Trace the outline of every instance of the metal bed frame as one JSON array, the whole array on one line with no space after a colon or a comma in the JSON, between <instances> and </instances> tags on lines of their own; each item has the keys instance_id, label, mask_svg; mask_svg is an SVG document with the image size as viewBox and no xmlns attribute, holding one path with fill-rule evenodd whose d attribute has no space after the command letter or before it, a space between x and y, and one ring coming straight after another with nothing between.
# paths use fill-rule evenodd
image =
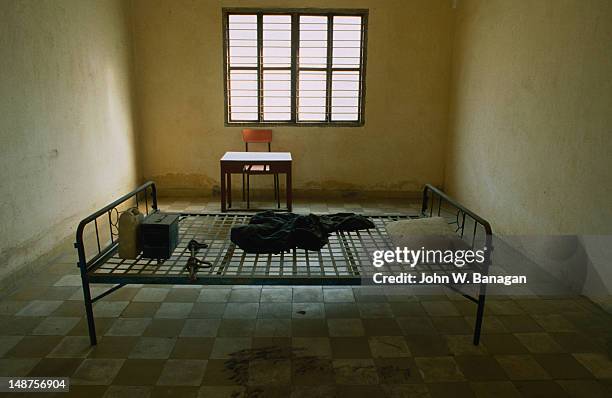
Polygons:
<instances>
[{"instance_id":1,"label":"metal bed frame","mask_svg":"<svg viewBox=\"0 0 612 398\"><path fill-rule=\"evenodd\" d=\"M277 254L247 254L228 240L232 226L247 223L252 214L224 213L180 213L179 232L179 243L170 259L158 260L138 257L134 261L118 258L118 231L117 222L120 212L137 206L145 216L158 211L156 186L151 180L82 220L77 228L75 245L82 282L85 306L91 345L97 344L93 308L93 303L128 284L262 285L364 285L374 272L387 271L413 273L417 271L407 265L395 264L376 269L372 267L371 255L374 250L388 250L394 248L384 228L386 223L400 219L440 216L451 217L449 224L453 225L458 235L473 247L487 247L484 263L466 267L463 271L477 271L486 275L491 262L492 232L489 223L449 197L443 192L429 184L424 187L420 214L388 214L367 216L375 223L375 228L363 231L338 232L329 236L329 244L319 251L294 250ZM486 284L471 287L476 289L476 294L470 294L453 284L446 286L477 304L473 343L479 345L485 304ZM211 263L210 267L198 270L196 279L187 265L191 254L188 242L193 239L207 243L208 247L201 249L197 256ZM91 296L90 285L98 283L114 285L95 297ZM437 264L425 264L427 272L447 273L453 270Z\"/></svg>"}]
</instances>

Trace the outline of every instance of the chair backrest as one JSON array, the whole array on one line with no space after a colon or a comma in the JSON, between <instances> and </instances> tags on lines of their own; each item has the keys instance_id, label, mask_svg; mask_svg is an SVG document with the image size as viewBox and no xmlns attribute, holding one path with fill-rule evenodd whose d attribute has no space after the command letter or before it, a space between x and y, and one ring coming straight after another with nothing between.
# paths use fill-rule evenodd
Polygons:
<instances>
[{"instance_id":1,"label":"chair backrest","mask_svg":"<svg viewBox=\"0 0 612 398\"><path fill-rule=\"evenodd\" d=\"M259 143L268 144L268 151L271 151L272 130L268 129L242 129L242 136L245 146L246 151L250 150L249 149L248 145L254 143Z\"/></svg>"}]
</instances>

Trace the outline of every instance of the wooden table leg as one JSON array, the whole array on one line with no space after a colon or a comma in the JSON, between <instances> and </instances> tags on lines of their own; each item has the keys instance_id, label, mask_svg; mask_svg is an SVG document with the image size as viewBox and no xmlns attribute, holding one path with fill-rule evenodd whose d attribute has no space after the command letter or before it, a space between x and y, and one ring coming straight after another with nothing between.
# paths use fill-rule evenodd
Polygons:
<instances>
[{"instance_id":1,"label":"wooden table leg","mask_svg":"<svg viewBox=\"0 0 612 398\"><path fill-rule=\"evenodd\" d=\"M225 171L223 163L221 163L221 176L220 180L221 186L221 211L224 212L226 211L226 180Z\"/></svg>"},{"instance_id":2,"label":"wooden table leg","mask_svg":"<svg viewBox=\"0 0 612 398\"><path fill-rule=\"evenodd\" d=\"M292 173L291 166L290 166L286 173L286 187L287 207L289 212L292 212Z\"/></svg>"},{"instance_id":3,"label":"wooden table leg","mask_svg":"<svg viewBox=\"0 0 612 398\"><path fill-rule=\"evenodd\" d=\"M227 192L228 204L228 208L231 208L232 206L232 193L231 172L227 173L226 172L227 178Z\"/></svg>"}]
</instances>

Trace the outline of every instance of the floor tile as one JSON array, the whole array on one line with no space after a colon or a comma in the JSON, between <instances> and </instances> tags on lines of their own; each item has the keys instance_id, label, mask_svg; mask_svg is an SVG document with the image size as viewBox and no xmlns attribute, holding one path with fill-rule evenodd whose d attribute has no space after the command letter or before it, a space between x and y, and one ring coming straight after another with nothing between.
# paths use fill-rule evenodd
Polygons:
<instances>
[{"instance_id":1,"label":"floor tile","mask_svg":"<svg viewBox=\"0 0 612 398\"><path fill-rule=\"evenodd\" d=\"M124 310L121 315L122 317L127 318L152 318L155 314L161 305L161 303L157 302L131 302Z\"/></svg>"},{"instance_id":2,"label":"floor tile","mask_svg":"<svg viewBox=\"0 0 612 398\"><path fill-rule=\"evenodd\" d=\"M97 317L119 317L128 305L130 301L100 301L94 304L94 315L97 319Z\"/></svg>"},{"instance_id":3,"label":"floor tile","mask_svg":"<svg viewBox=\"0 0 612 398\"><path fill-rule=\"evenodd\" d=\"M323 292L321 287L293 287L293 303L316 302L323 302Z\"/></svg>"},{"instance_id":4,"label":"floor tile","mask_svg":"<svg viewBox=\"0 0 612 398\"><path fill-rule=\"evenodd\" d=\"M30 358L43 357L53 350L62 339L62 336L25 336L5 354L6 357L25 358Z\"/></svg>"},{"instance_id":5,"label":"floor tile","mask_svg":"<svg viewBox=\"0 0 612 398\"><path fill-rule=\"evenodd\" d=\"M465 377L452 357L444 356L439 357L416 357L415 360L424 381L428 383L451 382L465 381Z\"/></svg>"},{"instance_id":6,"label":"floor tile","mask_svg":"<svg viewBox=\"0 0 612 398\"><path fill-rule=\"evenodd\" d=\"M229 302L232 303L246 302L247 303L259 302L260 300L261 291L258 289L232 289L229 298Z\"/></svg>"},{"instance_id":7,"label":"floor tile","mask_svg":"<svg viewBox=\"0 0 612 398\"><path fill-rule=\"evenodd\" d=\"M602 398L609 397L612 390L605 391L607 390L600 382L593 380L558 380L557 382L568 395L573 398Z\"/></svg>"},{"instance_id":8,"label":"floor tile","mask_svg":"<svg viewBox=\"0 0 612 398\"><path fill-rule=\"evenodd\" d=\"M372 359L333 359L333 365L336 383L342 385L366 385L379 384L379 379L376 367Z\"/></svg>"},{"instance_id":9,"label":"floor tile","mask_svg":"<svg viewBox=\"0 0 612 398\"><path fill-rule=\"evenodd\" d=\"M149 398L151 392L151 388L146 386L129 386L115 385L111 385L105 392L104 398Z\"/></svg>"},{"instance_id":10,"label":"floor tile","mask_svg":"<svg viewBox=\"0 0 612 398\"><path fill-rule=\"evenodd\" d=\"M50 358L83 358L87 357L92 347L88 336L66 336L59 343L47 356Z\"/></svg>"},{"instance_id":11,"label":"floor tile","mask_svg":"<svg viewBox=\"0 0 612 398\"><path fill-rule=\"evenodd\" d=\"M292 360L292 383L295 385L333 385L335 382L333 366L331 359L307 356L305 357L297 357Z\"/></svg>"},{"instance_id":12,"label":"floor tile","mask_svg":"<svg viewBox=\"0 0 612 398\"><path fill-rule=\"evenodd\" d=\"M213 359L226 359L230 357L230 355L241 350L250 349L252 345L252 339L244 337L229 338L217 337L215 341L212 352L210 357Z\"/></svg>"},{"instance_id":13,"label":"floor tile","mask_svg":"<svg viewBox=\"0 0 612 398\"><path fill-rule=\"evenodd\" d=\"M475 394L476 398L488 398L492 397L499 398L521 398L521 395L514 385L514 384L508 381L490 381L486 382L474 382L470 383L471 387Z\"/></svg>"},{"instance_id":14,"label":"floor tile","mask_svg":"<svg viewBox=\"0 0 612 398\"><path fill-rule=\"evenodd\" d=\"M215 303L226 303L228 300L231 292L231 288L226 288L222 289L203 289L200 294L197 300L198 302Z\"/></svg>"},{"instance_id":15,"label":"floor tile","mask_svg":"<svg viewBox=\"0 0 612 398\"><path fill-rule=\"evenodd\" d=\"M544 370L532 356L528 355L497 355L495 358L511 380L543 380L550 379L550 375Z\"/></svg>"},{"instance_id":16,"label":"floor tile","mask_svg":"<svg viewBox=\"0 0 612 398\"><path fill-rule=\"evenodd\" d=\"M21 377L26 376L29 372L41 359L39 358L0 358L0 376L8 377L7 376Z\"/></svg>"},{"instance_id":17,"label":"floor tile","mask_svg":"<svg viewBox=\"0 0 612 398\"><path fill-rule=\"evenodd\" d=\"M47 317L40 323L38 325L32 332L33 335L65 335L76 326L80 319L76 317Z\"/></svg>"},{"instance_id":18,"label":"floor tile","mask_svg":"<svg viewBox=\"0 0 612 398\"><path fill-rule=\"evenodd\" d=\"M428 317L422 316L420 317L404 317L396 318L396 321L405 335L420 334L426 334L428 335L437 333L430 318Z\"/></svg>"},{"instance_id":19,"label":"floor tile","mask_svg":"<svg viewBox=\"0 0 612 398\"><path fill-rule=\"evenodd\" d=\"M514 383L516 387L521 393L524 398L554 397L555 398L567 398L569 397L565 391L557 384L552 381L535 380L533 381L518 381Z\"/></svg>"},{"instance_id":20,"label":"floor tile","mask_svg":"<svg viewBox=\"0 0 612 398\"><path fill-rule=\"evenodd\" d=\"M361 336L365 335L365 332L362 321L359 319L328 319L327 322L329 331L329 335L333 337L356 336Z\"/></svg>"},{"instance_id":21,"label":"floor tile","mask_svg":"<svg viewBox=\"0 0 612 398\"><path fill-rule=\"evenodd\" d=\"M324 337L328 336L328 331L327 324L325 319L292 319L291 326L292 336L297 337Z\"/></svg>"},{"instance_id":22,"label":"floor tile","mask_svg":"<svg viewBox=\"0 0 612 398\"><path fill-rule=\"evenodd\" d=\"M165 300L168 302L175 302L194 303L198 298L202 289L200 288L172 288L169 292Z\"/></svg>"},{"instance_id":23,"label":"floor tile","mask_svg":"<svg viewBox=\"0 0 612 398\"><path fill-rule=\"evenodd\" d=\"M122 366L124 361L123 359L85 359L75 372L71 378L71 384L104 385L110 385Z\"/></svg>"},{"instance_id":24,"label":"floor tile","mask_svg":"<svg viewBox=\"0 0 612 398\"><path fill-rule=\"evenodd\" d=\"M263 337L291 337L291 321L288 319L257 319L255 329L254 336Z\"/></svg>"},{"instance_id":25,"label":"floor tile","mask_svg":"<svg viewBox=\"0 0 612 398\"><path fill-rule=\"evenodd\" d=\"M332 351L332 357L335 359L344 359L367 358L371 358L372 356L369 346L368 339L365 337L331 337L330 340Z\"/></svg>"},{"instance_id":26,"label":"floor tile","mask_svg":"<svg viewBox=\"0 0 612 398\"><path fill-rule=\"evenodd\" d=\"M374 319L371 318L362 320L366 335L371 336L401 336L403 332L398 323L394 318L378 318Z\"/></svg>"},{"instance_id":27,"label":"floor tile","mask_svg":"<svg viewBox=\"0 0 612 398\"><path fill-rule=\"evenodd\" d=\"M261 296L260 301L262 303L290 303L292 300L292 287L287 287L285 288L263 288L261 292Z\"/></svg>"},{"instance_id":28,"label":"floor tile","mask_svg":"<svg viewBox=\"0 0 612 398\"><path fill-rule=\"evenodd\" d=\"M165 359L169 357L173 349L176 339L159 337L141 337L130 353L128 358L133 359Z\"/></svg>"},{"instance_id":29,"label":"floor tile","mask_svg":"<svg viewBox=\"0 0 612 398\"><path fill-rule=\"evenodd\" d=\"M224 318L253 319L257 318L257 314L259 309L259 303L227 303L223 317Z\"/></svg>"},{"instance_id":30,"label":"floor tile","mask_svg":"<svg viewBox=\"0 0 612 398\"><path fill-rule=\"evenodd\" d=\"M362 318L390 318L394 316L388 303L374 302L361 302L357 304Z\"/></svg>"},{"instance_id":31,"label":"floor tile","mask_svg":"<svg viewBox=\"0 0 612 398\"><path fill-rule=\"evenodd\" d=\"M15 300L5 299L0 301L0 316L10 316L14 315L29 303L26 301L21 301Z\"/></svg>"},{"instance_id":32,"label":"floor tile","mask_svg":"<svg viewBox=\"0 0 612 398\"><path fill-rule=\"evenodd\" d=\"M149 318L121 318L117 319L107 332L106 335L111 336L141 336L150 324L152 320Z\"/></svg>"},{"instance_id":33,"label":"floor tile","mask_svg":"<svg viewBox=\"0 0 612 398\"><path fill-rule=\"evenodd\" d=\"M580 353L572 355L585 367L597 378L604 379L608 379L612 378L612 360L607 356L603 354L597 353Z\"/></svg>"},{"instance_id":34,"label":"floor tile","mask_svg":"<svg viewBox=\"0 0 612 398\"><path fill-rule=\"evenodd\" d=\"M529 352L513 334L483 334L481 342L490 354L516 354Z\"/></svg>"},{"instance_id":35,"label":"floor tile","mask_svg":"<svg viewBox=\"0 0 612 398\"><path fill-rule=\"evenodd\" d=\"M292 313L292 317L298 319L311 319L315 318L317 319L324 318L325 315L323 303L305 302L303 303L293 303Z\"/></svg>"},{"instance_id":36,"label":"floor tile","mask_svg":"<svg viewBox=\"0 0 612 398\"><path fill-rule=\"evenodd\" d=\"M241 387L238 389L233 388L229 389L221 389L216 391L235 393L237 391L239 392L244 391L245 377L248 381L248 363L243 365L243 369L246 369L246 375L242 375L228 364L227 358L223 359L209 359L206 368L203 380L203 384L210 386L232 386Z\"/></svg>"},{"instance_id":37,"label":"floor tile","mask_svg":"<svg viewBox=\"0 0 612 398\"><path fill-rule=\"evenodd\" d=\"M242 386L209 386L203 385L199 391L198 398L241 398L245 397L246 388Z\"/></svg>"},{"instance_id":38,"label":"floor tile","mask_svg":"<svg viewBox=\"0 0 612 398\"><path fill-rule=\"evenodd\" d=\"M534 356L536 360L553 379L588 379L594 376L570 354L539 354Z\"/></svg>"},{"instance_id":39,"label":"floor tile","mask_svg":"<svg viewBox=\"0 0 612 398\"><path fill-rule=\"evenodd\" d=\"M29 371L28 376L31 377L66 377L72 375L81 364L84 359L76 358L43 358Z\"/></svg>"},{"instance_id":40,"label":"floor tile","mask_svg":"<svg viewBox=\"0 0 612 398\"><path fill-rule=\"evenodd\" d=\"M327 318L359 318L360 316L359 310L357 304L353 303L324 303L325 314Z\"/></svg>"},{"instance_id":41,"label":"floor tile","mask_svg":"<svg viewBox=\"0 0 612 398\"><path fill-rule=\"evenodd\" d=\"M449 301L425 301L420 303L426 312L431 316L459 316L461 315L457 310L453 303Z\"/></svg>"},{"instance_id":42,"label":"floor tile","mask_svg":"<svg viewBox=\"0 0 612 398\"><path fill-rule=\"evenodd\" d=\"M389 397L394 398L432 398L426 385L422 384L406 384L404 385L382 385L383 390L385 394Z\"/></svg>"},{"instance_id":43,"label":"floor tile","mask_svg":"<svg viewBox=\"0 0 612 398\"><path fill-rule=\"evenodd\" d=\"M139 386L154 385L157 381L162 371L165 361L158 359L127 359L123 363L114 380L114 384L119 385L135 385Z\"/></svg>"},{"instance_id":44,"label":"floor tile","mask_svg":"<svg viewBox=\"0 0 612 398\"><path fill-rule=\"evenodd\" d=\"M292 314L292 304L289 302L265 302L260 304L257 318L291 318Z\"/></svg>"},{"instance_id":45,"label":"floor tile","mask_svg":"<svg viewBox=\"0 0 612 398\"><path fill-rule=\"evenodd\" d=\"M98 340L98 344L90 349L88 356L91 358L127 358L130 353L138 341L140 337L130 336L104 336Z\"/></svg>"},{"instance_id":46,"label":"floor tile","mask_svg":"<svg viewBox=\"0 0 612 398\"><path fill-rule=\"evenodd\" d=\"M474 398L475 396L473 391L468 383L462 382L446 382L442 383L436 383L428 384L429 395L433 398Z\"/></svg>"},{"instance_id":47,"label":"floor tile","mask_svg":"<svg viewBox=\"0 0 612 398\"><path fill-rule=\"evenodd\" d=\"M303 357L331 358L332 356L331 343L329 338L323 337L292 337L292 343L293 351L296 356Z\"/></svg>"},{"instance_id":48,"label":"floor tile","mask_svg":"<svg viewBox=\"0 0 612 398\"><path fill-rule=\"evenodd\" d=\"M194 304L192 303L184 303L166 302L161 304L161 305L153 317L158 318L166 318L179 319L186 318L191 312L193 308Z\"/></svg>"},{"instance_id":49,"label":"floor tile","mask_svg":"<svg viewBox=\"0 0 612 398\"><path fill-rule=\"evenodd\" d=\"M144 287L137 293L133 299L134 302L163 302L168 294L170 289L164 288L160 288Z\"/></svg>"},{"instance_id":50,"label":"floor tile","mask_svg":"<svg viewBox=\"0 0 612 398\"><path fill-rule=\"evenodd\" d=\"M0 336L0 357L4 357L5 353L12 349L23 337L24 336Z\"/></svg>"},{"instance_id":51,"label":"floor tile","mask_svg":"<svg viewBox=\"0 0 612 398\"><path fill-rule=\"evenodd\" d=\"M328 303L351 302L355 301L352 289L348 288L344 288L342 289L323 289L324 298L324 302Z\"/></svg>"},{"instance_id":52,"label":"floor tile","mask_svg":"<svg viewBox=\"0 0 612 398\"><path fill-rule=\"evenodd\" d=\"M393 358L408 357L412 355L410 350L403 336L373 336L368 338L371 353L373 358Z\"/></svg>"},{"instance_id":53,"label":"floor tile","mask_svg":"<svg viewBox=\"0 0 612 398\"><path fill-rule=\"evenodd\" d=\"M447 345L451 353L455 355L487 355L488 352L484 344L474 345L473 342L473 335L469 334L470 335L445 335Z\"/></svg>"},{"instance_id":54,"label":"floor tile","mask_svg":"<svg viewBox=\"0 0 612 398\"><path fill-rule=\"evenodd\" d=\"M418 335L407 335L405 338L413 356L445 356L451 354L445 339L441 336L437 335L429 335L421 334L423 335L416 334Z\"/></svg>"},{"instance_id":55,"label":"floor tile","mask_svg":"<svg viewBox=\"0 0 612 398\"><path fill-rule=\"evenodd\" d=\"M406 357L404 358L379 358L374 360L380 380L380 384L387 384L392 385L414 383L418 383L423 381L420 373L413 358Z\"/></svg>"},{"instance_id":56,"label":"floor tile","mask_svg":"<svg viewBox=\"0 0 612 398\"><path fill-rule=\"evenodd\" d=\"M204 375L207 362L206 360L182 359L169 359L165 364L157 383L159 385L174 385L199 386Z\"/></svg>"},{"instance_id":57,"label":"floor tile","mask_svg":"<svg viewBox=\"0 0 612 398\"><path fill-rule=\"evenodd\" d=\"M178 337L182 330L186 321L185 319L168 319L158 318L152 320L149 324L145 330L142 335L148 337Z\"/></svg>"},{"instance_id":58,"label":"floor tile","mask_svg":"<svg viewBox=\"0 0 612 398\"><path fill-rule=\"evenodd\" d=\"M208 303L196 302L189 316L191 318L211 319L222 318L225 311L226 305L225 303Z\"/></svg>"},{"instance_id":59,"label":"floor tile","mask_svg":"<svg viewBox=\"0 0 612 398\"><path fill-rule=\"evenodd\" d=\"M249 337L253 336L255 328L256 320L254 319L222 319L216 336L223 337Z\"/></svg>"},{"instance_id":60,"label":"floor tile","mask_svg":"<svg viewBox=\"0 0 612 398\"><path fill-rule=\"evenodd\" d=\"M249 376L248 383L250 386L273 385L289 385L291 382L291 361L288 359L262 360L257 359L249 361Z\"/></svg>"},{"instance_id":61,"label":"floor tile","mask_svg":"<svg viewBox=\"0 0 612 398\"><path fill-rule=\"evenodd\" d=\"M18 316L38 317L51 315L62 303L62 301L56 300L33 300L19 311L15 314Z\"/></svg>"},{"instance_id":62,"label":"floor tile","mask_svg":"<svg viewBox=\"0 0 612 398\"><path fill-rule=\"evenodd\" d=\"M177 359L209 359L215 339L211 337L181 337L177 339L170 357Z\"/></svg>"},{"instance_id":63,"label":"floor tile","mask_svg":"<svg viewBox=\"0 0 612 398\"><path fill-rule=\"evenodd\" d=\"M583 353L603 351L605 349L599 343L585 334L578 332L566 332L562 333L548 333L562 348L564 352L573 353Z\"/></svg>"},{"instance_id":64,"label":"floor tile","mask_svg":"<svg viewBox=\"0 0 612 398\"><path fill-rule=\"evenodd\" d=\"M563 350L548 333L516 333L515 335L528 350L533 353L559 353L563 352Z\"/></svg>"},{"instance_id":65,"label":"floor tile","mask_svg":"<svg viewBox=\"0 0 612 398\"><path fill-rule=\"evenodd\" d=\"M459 367L459 368L466 378L471 381L500 381L507 380L507 376L503 369L495 359L489 356L479 355L473 356L455 356L455 360Z\"/></svg>"},{"instance_id":66,"label":"floor tile","mask_svg":"<svg viewBox=\"0 0 612 398\"><path fill-rule=\"evenodd\" d=\"M185 321L185 322L180 334L181 337L215 337L217 334L221 320L217 319L189 319Z\"/></svg>"}]
</instances>

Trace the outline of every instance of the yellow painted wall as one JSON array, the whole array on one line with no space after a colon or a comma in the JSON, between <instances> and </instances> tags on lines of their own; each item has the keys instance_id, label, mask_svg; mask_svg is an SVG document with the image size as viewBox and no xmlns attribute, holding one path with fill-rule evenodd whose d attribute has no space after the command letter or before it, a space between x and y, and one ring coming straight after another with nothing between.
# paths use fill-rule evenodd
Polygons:
<instances>
[{"instance_id":1,"label":"yellow painted wall","mask_svg":"<svg viewBox=\"0 0 612 398\"><path fill-rule=\"evenodd\" d=\"M444 184L449 192L491 221L499 233L610 233L612 229L612 19L612 2L605 0L519 0L459 0L454 41L448 154Z\"/></svg>"},{"instance_id":2,"label":"yellow painted wall","mask_svg":"<svg viewBox=\"0 0 612 398\"><path fill-rule=\"evenodd\" d=\"M443 180L444 145L447 125L452 25L452 9L448 0L311 0L299 2L284 0L230 1L155 0L133 0L135 62L135 84L139 107L139 124L142 129L143 175L158 182L162 193L191 193L210 194L219 183L219 160L224 152L243 149L239 128L224 126L223 73L221 7L281 7L370 8L367 65L366 125L359 128L329 128L275 127L273 149L291 151L294 157L294 189L299 190L383 191L389 193L419 191L425 182L441 184ZM257 187L273 180L261 177L254 182Z\"/></svg>"},{"instance_id":3,"label":"yellow painted wall","mask_svg":"<svg viewBox=\"0 0 612 398\"><path fill-rule=\"evenodd\" d=\"M133 124L130 85L131 46L126 3L118 0L67 0L61 1L3 0L0 7L0 238L0 280L5 283L28 268L21 268L49 251L67 237L72 239L78 220L135 185L138 177L135 152L136 148Z\"/></svg>"}]
</instances>

